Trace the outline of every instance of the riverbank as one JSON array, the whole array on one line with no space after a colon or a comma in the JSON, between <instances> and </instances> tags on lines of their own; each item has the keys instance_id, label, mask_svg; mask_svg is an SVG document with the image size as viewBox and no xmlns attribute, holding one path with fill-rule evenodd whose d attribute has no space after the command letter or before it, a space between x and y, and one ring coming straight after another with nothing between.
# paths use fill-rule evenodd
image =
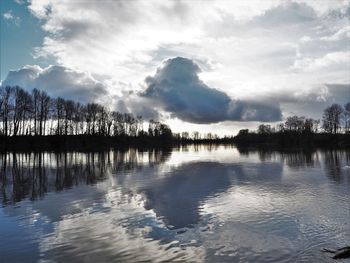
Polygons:
<instances>
[{"instance_id":1,"label":"riverbank","mask_svg":"<svg viewBox=\"0 0 350 263\"><path fill-rule=\"evenodd\" d=\"M172 141L164 138L159 138L156 140L149 137L139 136L140 137L123 136L113 137L109 136L87 135L70 135L66 136L58 135L50 135L48 136L22 136L0 137L0 151L60 151L64 150L81 151L95 151L106 150L112 148L122 148L131 146L137 148L148 148L152 146L157 147L163 147L172 145Z\"/></svg>"},{"instance_id":2,"label":"riverbank","mask_svg":"<svg viewBox=\"0 0 350 263\"><path fill-rule=\"evenodd\" d=\"M65 150L72 151L98 151L112 149L110 148L121 149L131 147L139 149L160 148L169 148L180 145L191 144L225 144L232 143L232 138L228 139L214 139L216 140L202 139L197 140L189 139L179 139L166 136L149 136L147 135L134 137L132 136L110 136L88 135L70 135L66 136L58 135L50 135L46 136L22 136L0 137L0 152L13 151L61 151Z\"/></svg>"},{"instance_id":3,"label":"riverbank","mask_svg":"<svg viewBox=\"0 0 350 263\"><path fill-rule=\"evenodd\" d=\"M350 134L299 134L285 133L263 134L250 133L246 134L240 134L234 137L230 137L214 139L187 139L161 136L155 137L145 135L136 137L128 136L109 136L87 135L72 135L64 136L60 135L38 136L22 136L0 137L0 152L13 151L60 151L64 150L83 151L88 151L105 150L113 148L125 148L132 147L141 149L154 148L170 148L174 146L190 144L211 144L215 145L224 144L233 144L239 147L278 149L282 148L286 149L291 148L350 148Z\"/></svg>"},{"instance_id":4,"label":"riverbank","mask_svg":"<svg viewBox=\"0 0 350 263\"><path fill-rule=\"evenodd\" d=\"M310 133L306 134L293 132L284 132L282 133L260 134L256 133L252 133L240 134L234 137L232 141L237 145L251 146L258 147L280 147L284 148L286 147L309 148L350 148L350 134L340 134L318 133Z\"/></svg>"}]
</instances>

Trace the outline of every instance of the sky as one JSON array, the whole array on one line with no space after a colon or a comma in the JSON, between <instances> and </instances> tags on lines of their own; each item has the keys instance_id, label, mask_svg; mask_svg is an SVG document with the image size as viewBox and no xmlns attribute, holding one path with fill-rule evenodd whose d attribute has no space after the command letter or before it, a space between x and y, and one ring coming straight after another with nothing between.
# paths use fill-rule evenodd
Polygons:
<instances>
[{"instance_id":1,"label":"sky","mask_svg":"<svg viewBox=\"0 0 350 263\"><path fill-rule=\"evenodd\" d=\"M294 114L321 119L323 109L333 103L344 104L350 100L350 1L337 0L229 1L171 1L161 0L143 1L101 0L1 0L1 85L19 85L28 90L35 88L46 90L53 97L61 96L83 102L99 102L114 110L142 115L146 119L157 119L167 123L176 132L196 130L203 133L212 132L220 135L236 133L241 128L255 129L260 123L275 124Z\"/></svg>"}]
</instances>

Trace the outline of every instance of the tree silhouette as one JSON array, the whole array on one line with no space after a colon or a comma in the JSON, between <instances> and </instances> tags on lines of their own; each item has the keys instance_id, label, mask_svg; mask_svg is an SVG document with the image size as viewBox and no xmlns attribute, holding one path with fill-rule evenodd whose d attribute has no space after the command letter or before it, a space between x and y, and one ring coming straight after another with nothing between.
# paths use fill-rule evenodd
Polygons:
<instances>
[{"instance_id":1,"label":"tree silhouette","mask_svg":"<svg viewBox=\"0 0 350 263\"><path fill-rule=\"evenodd\" d=\"M61 98L51 98L46 92L35 89L29 92L17 86L0 87L0 136L7 138L25 136L40 138L47 135L60 137L87 136L115 138L120 141L138 140L138 143L162 141L184 143L209 143L232 142L236 140L231 136L220 137L210 132L202 134L196 131L173 134L169 126L156 120L145 120L140 116L136 116L131 113L124 113L112 110L103 105L93 103L82 104L78 102ZM261 124L258 128L257 133L244 129L239 132L237 138L245 138L245 141L257 142L262 140L283 141L288 144L300 142L302 137L306 141L316 134L320 135L318 141L327 140L331 137L321 135L325 133L331 134L350 133L350 102L343 107L338 104L334 104L324 110L322 126L324 132L319 133L320 121L302 116L293 116L287 117L284 123L280 123L274 126L270 124ZM148 123L148 130L143 130L144 122Z\"/></svg>"},{"instance_id":2,"label":"tree silhouette","mask_svg":"<svg viewBox=\"0 0 350 263\"><path fill-rule=\"evenodd\" d=\"M338 130L339 131L341 123L341 118L344 111L344 110L341 105L337 104L333 104L325 109L323 115L323 129L327 132L337 134Z\"/></svg>"}]
</instances>

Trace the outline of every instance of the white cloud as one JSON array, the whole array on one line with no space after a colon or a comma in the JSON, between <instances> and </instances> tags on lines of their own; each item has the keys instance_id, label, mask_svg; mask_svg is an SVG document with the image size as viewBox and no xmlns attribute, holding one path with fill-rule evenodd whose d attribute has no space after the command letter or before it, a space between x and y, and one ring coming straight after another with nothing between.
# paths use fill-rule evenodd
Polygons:
<instances>
[{"instance_id":1,"label":"white cloud","mask_svg":"<svg viewBox=\"0 0 350 263\"><path fill-rule=\"evenodd\" d=\"M37 54L44 55L51 55L57 58L58 62L72 68L77 68L96 74L106 75L121 80L137 83L154 70L159 63L170 56L179 56L216 61L231 70L244 66L243 70L249 75L258 71L255 67L265 70L286 69L293 63L293 57L299 38L312 31L309 26L326 26L321 22L324 18L319 16L336 9L343 8L344 3L334 5L323 0L319 7L315 2L298 3L273 1L236 1L232 3L228 1L214 1L205 3L198 1L185 2L177 1L104 1L103 3L95 1L76 1L32 0L30 10L38 17L44 20L44 29L49 33ZM328 28L334 25L327 20Z\"/></svg>"},{"instance_id":2,"label":"white cloud","mask_svg":"<svg viewBox=\"0 0 350 263\"><path fill-rule=\"evenodd\" d=\"M350 25L339 29L337 32L330 36L327 36L321 37L321 40L332 41L338 41L344 38L348 40L349 42L350 38Z\"/></svg>"},{"instance_id":3,"label":"white cloud","mask_svg":"<svg viewBox=\"0 0 350 263\"><path fill-rule=\"evenodd\" d=\"M232 99L243 99L262 98L282 93L286 90L294 94L327 83L345 84L350 82L347 70L349 66L349 11L350 5L348 1L303 1L299 0L283 1L172 1L157 0L153 1L108 1L31 0L29 7L31 12L43 22L43 28L47 33L43 45L37 48L36 56L53 56L59 65L76 70L88 72L105 86L111 94L121 96L131 91L135 93L143 91L142 82L146 76L152 75L160 63L170 57L186 57L198 63L203 69L199 77L209 85L227 94ZM288 108L285 113L293 111Z\"/></svg>"},{"instance_id":4,"label":"white cloud","mask_svg":"<svg viewBox=\"0 0 350 263\"><path fill-rule=\"evenodd\" d=\"M14 23L17 26L19 26L21 22L21 20L19 16L15 16L12 11L13 10L8 10L10 11L5 12L3 15L4 20L10 23Z\"/></svg>"},{"instance_id":5,"label":"white cloud","mask_svg":"<svg viewBox=\"0 0 350 263\"><path fill-rule=\"evenodd\" d=\"M18 85L30 91L35 88L47 91L50 96L57 97L63 97L67 99L73 99L82 102L101 101L105 100L108 95L108 92L105 86L100 82L96 80L86 72L77 71L60 66L49 66L45 68L35 65L28 65L18 70L10 71L6 78L2 83L3 86L11 85L10 86Z\"/></svg>"},{"instance_id":6,"label":"white cloud","mask_svg":"<svg viewBox=\"0 0 350 263\"><path fill-rule=\"evenodd\" d=\"M342 52L335 52L329 53L322 57L310 58L312 57L304 57L295 61L294 68L299 69L309 72L319 72L319 73L323 70L328 70L333 68L333 69L346 70L348 73L350 69L350 51Z\"/></svg>"},{"instance_id":7,"label":"white cloud","mask_svg":"<svg viewBox=\"0 0 350 263\"><path fill-rule=\"evenodd\" d=\"M26 3L26 0L14 0L17 4L21 5Z\"/></svg>"}]
</instances>

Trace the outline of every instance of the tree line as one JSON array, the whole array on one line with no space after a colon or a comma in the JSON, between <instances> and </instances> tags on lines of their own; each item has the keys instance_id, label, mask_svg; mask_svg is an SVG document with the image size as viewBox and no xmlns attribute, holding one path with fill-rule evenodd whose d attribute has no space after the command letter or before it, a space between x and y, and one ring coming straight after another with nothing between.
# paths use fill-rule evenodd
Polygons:
<instances>
[{"instance_id":1,"label":"tree line","mask_svg":"<svg viewBox=\"0 0 350 263\"><path fill-rule=\"evenodd\" d=\"M350 147L350 102L342 106L338 104L333 104L325 109L322 116L322 120L319 119L307 118L303 116L293 116L287 117L285 121L274 126L267 124L261 124L256 131L250 131L247 129L243 129L239 131L238 135L234 137L232 141L237 144L254 146L283 147L291 148L296 147L325 147L329 148L336 147Z\"/></svg>"},{"instance_id":2,"label":"tree line","mask_svg":"<svg viewBox=\"0 0 350 263\"><path fill-rule=\"evenodd\" d=\"M111 110L99 103L90 103L84 104L68 99L50 97L45 91L34 89L30 92L17 86L0 87L0 136L35 136L56 135L60 136L77 135L88 135L110 137L152 137L187 142L201 141L199 142L229 141L234 137L228 136L221 138L217 135L212 133L202 134L196 131L192 132L173 133L168 125L154 120L144 120L142 116L136 116L131 113L123 113ZM326 133L331 134L350 133L350 102L344 105L334 104L326 108L323 113L322 121L301 116L290 116L285 121L274 126L267 124L261 124L256 131L251 132L247 129L240 130L238 136L255 133L260 134L290 133L307 134ZM143 129L146 123L147 128Z\"/></svg>"},{"instance_id":3,"label":"tree line","mask_svg":"<svg viewBox=\"0 0 350 263\"><path fill-rule=\"evenodd\" d=\"M85 104L61 98L51 98L46 92L35 89L29 92L17 86L0 87L0 135L5 136L19 136L72 135L124 136L128 136L133 137L145 135L156 137L172 136L170 128L165 124L152 120L148 121L148 128L146 132L143 127L144 121L142 116L135 116L131 113L121 113L117 111L111 111L106 107L97 103L89 103Z\"/></svg>"},{"instance_id":4,"label":"tree line","mask_svg":"<svg viewBox=\"0 0 350 263\"><path fill-rule=\"evenodd\" d=\"M302 116L291 116L286 118L285 122L278 124L274 127L268 124L262 124L258 126L256 133L261 134L286 133L297 133L302 134L321 133L319 132L331 134L346 133L346 134L350 133L350 101L343 106L338 104L334 104L326 108L323 113L322 120L318 119L309 118ZM250 133L248 129L243 129L239 131L239 135Z\"/></svg>"},{"instance_id":5,"label":"tree line","mask_svg":"<svg viewBox=\"0 0 350 263\"><path fill-rule=\"evenodd\" d=\"M183 140L182 141L218 140L219 136L210 132L203 135L197 131L191 132L173 133L168 125L154 120L144 120L142 116L136 116L131 113L123 113L116 111L110 110L106 107L97 103L89 103L85 104L61 98L52 98L44 91L34 89L30 92L18 86L8 86L4 87L0 87L0 136L10 137L11 136L34 136L57 135L61 136L74 135L87 135L121 137L125 136L130 137L161 137L164 139Z\"/></svg>"}]
</instances>

